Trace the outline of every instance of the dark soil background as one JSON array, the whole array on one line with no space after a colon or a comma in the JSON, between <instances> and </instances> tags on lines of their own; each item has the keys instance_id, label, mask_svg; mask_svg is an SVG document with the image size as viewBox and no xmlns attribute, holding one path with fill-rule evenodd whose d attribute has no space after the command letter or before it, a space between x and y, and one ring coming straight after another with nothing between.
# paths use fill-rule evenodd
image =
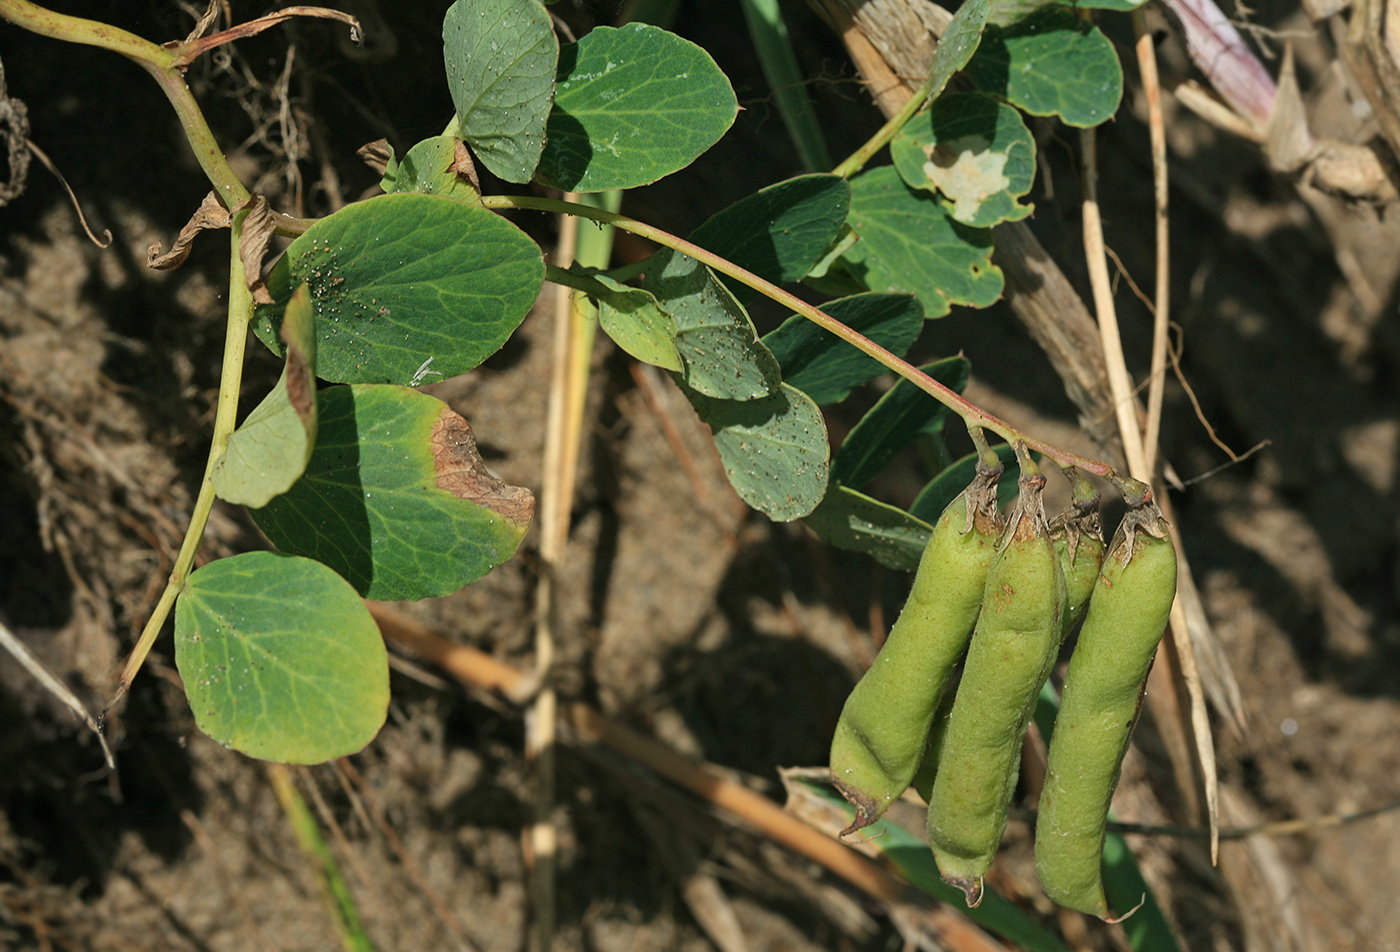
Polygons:
<instances>
[{"instance_id":1,"label":"dark soil background","mask_svg":"<svg viewBox=\"0 0 1400 952\"><path fill-rule=\"evenodd\" d=\"M1396 599L1400 406L1396 210L1350 207L1270 174L1260 154L1171 104L1173 278L1185 373L1215 434L1239 452L1269 440L1260 453L1172 495L1197 583L1242 693L1248 731L1217 724L1227 826L1365 811L1400 801L1400 619ZM62 189L36 162L25 194L0 213L0 618L97 711L170 569L203 467L218 381L226 247L207 234L183 269L159 274L144 267L147 246L171 241L208 189L161 94L140 69L107 52L61 44L0 24L0 51L10 94L28 104L33 139L63 170L95 228L114 234L106 251L84 239ZM561 690L777 795L777 766L822 764L837 711L902 600L907 579L819 543L802 525L775 525L745 510L728 489L703 427L667 383L647 398L626 358L603 342L597 356L573 535L564 573ZM332 949L340 942L262 765L219 747L196 731L164 638L110 727L119 771L106 774L95 742L8 657L0 655L0 948L126 950ZM294 772L330 834L370 935L381 949L523 948L528 908L520 835L530 813L520 711L407 663L396 664L389 726L351 765L365 780L352 796L346 768L326 765ZM822 872L616 756L573 744L560 753L560 949L707 949L703 909L729 905L751 949L896 949L902 941L884 912ZM196 63L188 77L244 181L287 211L322 215L375 185L353 150L386 135L399 151L440 129L451 112L440 61L443 0L385 3L368 53L345 49L338 26L292 23ZM1361 822L1226 844L1226 882L1192 839L1130 838L1188 949L1400 949L1400 818L1384 811ZM688 170L627 197L629 213L681 234L750 191L799 172L734 3L685 2L675 29L709 50L732 79L745 110L727 139ZM506 481L538 490L552 315L548 293L509 345L477 371L430 388L471 420L490 466ZM968 353L974 400L1042 436L1092 454L1053 368L1003 306L930 322L919 356ZM458 595L403 608L520 668L528 668L538 559L533 531L514 560ZM1132 67L1124 109L1101 134L1107 239L1142 286L1152 275L1151 168ZM783 4L835 156L845 155L880 124L837 39L799 2ZM1071 135L1045 124L1034 227L1073 280L1084 286ZM1013 822L994 884L1084 948L1123 948L1122 930L1056 916L1030 875L1025 824ZM1115 808L1121 820L1166 822L1173 797L1166 757L1150 720L1142 725ZM1332 50L1292 5L1271 4L1255 15L1297 43L1307 91L1325 115L1348 107ZM190 31L192 5L148 0L73 0L60 7L162 41ZM1225 462L1179 384L1171 385L1164 429L1164 456L1184 480ZM203 559L264 545L244 514L216 509ZM1134 371L1143 374L1149 329L1145 311L1122 285L1118 296ZM578 31L616 15L615 4L566 1L552 8ZM927 475L909 458L876 491L906 505ZM276 377L277 363L254 343L244 397L255 402ZM877 395L873 388L830 419L837 437ZM1161 47L1169 78L1190 75L1173 39ZM549 247L553 220L525 215L517 221ZM462 924L456 935L419 883L439 894ZM681 467L667 429L677 432L698 474ZM265 4L236 2L238 21L264 12ZM400 853L371 816L379 812L403 845Z\"/></svg>"}]
</instances>

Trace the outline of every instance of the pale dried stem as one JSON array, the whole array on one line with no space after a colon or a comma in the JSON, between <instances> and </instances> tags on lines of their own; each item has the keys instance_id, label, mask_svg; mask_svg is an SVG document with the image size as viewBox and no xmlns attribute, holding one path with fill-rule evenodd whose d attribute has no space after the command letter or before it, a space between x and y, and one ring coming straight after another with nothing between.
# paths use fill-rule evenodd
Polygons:
<instances>
[{"instance_id":1,"label":"pale dried stem","mask_svg":"<svg viewBox=\"0 0 1400 952\"><path fill-rule=\"evenodd\" d=\"M106 765L109 770L116 769L113 756L100 726L77 696L57 677L48 671L42 663L4 624L0 622L0 649L9 654L49 693L81 720L95 736L102 750Z\"/></svg>"},{"instance_id":2,"label":"pale dried stem","mask_svg":"<svg viewBox=\"0 0 1400 952\"><path fill-rule=\"evenodd\" d=\"M552 819L555 797L554 749L557 739L558 699L551 680L558 615L557 569L566 545L573 490L577 431L574 388L571 381L574 316L570 289L556 284L553 295L554 341L543 453L543 487L540 525L542 569L536 595L535 680L539 687L526 720L526 759L532 766L532 820L526 832L526 854L530 867L534 931L533 946L543 952L552 946L555 921L555 886L557 835ZM560 235L554 254L556 265L566 269L573 263L577 239L577 220L571 216L560 216Z\"/></svg>"},{"instance_id":3,"label":"pale dried stem","mask_svg":"<svg viewBox=\"0 0 1400 952\"><path fill-rule=\"evenodd\" d=\"M1147 470L1141 429L1139 425L1133 385L1125 363L1104 244L1098 198L1096 137L1093 130L1082 130L1080 136L1083 167L1084 196L1083 203L1083 240L1111 396L1130 475L1150 484L1152 474Z\"/></svg>"},{"instance_id":4,"label":"pale dried stem","mask_svg":"<svg viewBox=\"0 0 1400 952\"><path fill-rule=\"evenodd\" d=\"M1083 226L1085 251L1115 408L1130 474L1149 485L1152 481L1131 382L1125 363L1108 269L1098 202L1096 137L1093 130L1084 130L1080 136L1083 166ZM1190 723L1206 798L1206 818L1212 831L1212 861L1216 860L1218 848L1218 808L1219 788L1215 768L1215 754L1195 657L1180 595L1174 601L1171 616L1173 643L1177 669L1189 696ZM1191 766L1173 759L1178 781L1184 792L1192 782ZM1173 538L1180 553L1179 538Z\"/></svg>"},{"instance_id":5,"label":"pale dried stem","mask_svg":"<svg viewBox=\"0 0 1400 952\"><path fill-rule=\"evenodd\" d=\"M1153 170L1156 250L1156 282L1154 292L1154 325L1152 357L1150 367L1147 417L1144 438L1145 469L1149 474L1155 473L1164 393L1168 343L1168 325L1170 316L1169 193L1167 155L1160 86L1153 37L1146 29L1142 14L1138 10L1132 17L1138 37L1135 47L1147 106Z\"/></svg>"},{"instance_id":6,"label":"pale dried stem","mask_svg":"<svg viewBox=\"0 0 1400 952\"><path fill-rule=\"evenodd\" d=\"M1156 473L1168 346L1168 327L1170 315L1169 221L1168 210L1169 193L1167 156L1160 87L1153 37L1147 30L1140 10L1132 16L1138 37L1136 48L1148 111L1154 178L1154 210L1156 238L1156 281L1153 312L1154 328L1146 425L1144 436L1145 479ZM1205 795L1212 863L1219 862L1219 789L1213 743L1186 607L1200 602L1175 520L1168 523L1181 562L1180 581L1181 595L1174 600L1169 621L1177 650L1174 659L1189 699L1191 730ZM1164 492L1160 500L1167 512L1172 508ZM1190 792L1194 794L1196 777L1187 777ZM1216 678L1222 683L1234 684L1233 678Z\"/></svg>"}]
</instances>

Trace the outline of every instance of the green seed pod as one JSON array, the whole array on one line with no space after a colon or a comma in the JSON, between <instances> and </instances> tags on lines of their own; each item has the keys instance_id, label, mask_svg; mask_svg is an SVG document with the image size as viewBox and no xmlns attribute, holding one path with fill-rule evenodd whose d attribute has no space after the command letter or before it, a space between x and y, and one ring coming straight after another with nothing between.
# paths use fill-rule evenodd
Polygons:
<instances>
[{"instance_id":1,"label":"green seed pod","mask_svg":"<svg viewBox=\"0 0 1400 952\"><path fill-rule=\"evenodd\" d=\"M1106 919L1108 910L1102 884L1101 863L1108 810L1141 703L1146 678L1168 619L1176 589L1176 553L1158 508L1150 502L1129 512L1117 533L1089 603L1088 613L1070 662L1049 750L1047 776L1040 802L1035 844L1036 871L1049 897L1063 906Z\"/></svg>"},{"instance_id":2,"label":"green seed pod","mask_svg":"<svg viewBox=\"0 0 1400 952\"><path fill-rule=\"evenodd\" d=\"M1061 561L1049 539L1041 495L1045 479L1024 459L1020 495L988 577L984 603L964 661L963 674L949 719L930 800L928 827L930 840L943 880L963 890L970 907L980 903L983 878L995 855L1006 823L1006 810L1016 784L1022 739L1038 693L1060 643L1066 591Z\"/></svg>"},{"instance_id":3,"label":"green seed pod","mask_svg":"<svg viewBox=\"0 0 1400 952\"><path fill-rule=\"evenodd\" d=\"M961 677L961 665L956 665L948 678L933 716L921 761L909 785L927 804L931 796L932 788L935 781L948 721Z\"/></svg>"},{"instance_id":4,"label":"green seed pod","mask_svg":"<svg viewBox=\"0 0 1400 952\"><path fill-rule=\"evenodd\" d=\"M830 765L833 782L855 808L855 818L846 834L875 822L908 787L922 755L933 714L948 675L964 651L980 607L984 583L997 546L996 487L1000 469L980 470L970 487L941 514L922 557L907 601L874 663L851 692L843 708L832 742Z\"/></svg>"},{"instance_id":5,"label":"green seed pod","mask_svg":"<svg viewBox=\"0 0 1400 952\"><path fill-rule=\"evenodd\" d=\"M1062 639L1070 633L1084 615L1094 585L1101 569L1105 548L1097 508L1085 509L1076 504L1059 513L1051 522L1049 529L1050 537L1060 558L1065 576L1067 597L1063 622Z\"/></svg>"}]
</instances>

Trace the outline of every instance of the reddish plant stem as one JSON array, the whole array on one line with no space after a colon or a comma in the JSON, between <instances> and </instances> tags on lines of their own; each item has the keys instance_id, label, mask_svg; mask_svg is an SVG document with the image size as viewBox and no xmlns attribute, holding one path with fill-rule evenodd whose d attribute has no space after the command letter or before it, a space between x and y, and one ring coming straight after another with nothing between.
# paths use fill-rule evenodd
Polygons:
<instances>
[{"instance_id":1,"label":"reddish plant stem","mask_svg":"<svg viewBox=\"0 0 1400 952\"><path fill-rule=\"evenodd\" d=\"M577 215L617 227L671 248L741 282L789 308L845 341L920 388L958 415L969 428L981 427L996 433L1011 444L1022 442L1064 467L1073 466L1111 482L1132 500L1151 492L1135 480L1121 474L1108 463L1081 456L1031 436L979 407L885 348L813 306L766 280L701 247L655 227L614 213L557 200L527 196L483 196L482 205L493 210L534 210Z\"/></svg>"}]
</instances>

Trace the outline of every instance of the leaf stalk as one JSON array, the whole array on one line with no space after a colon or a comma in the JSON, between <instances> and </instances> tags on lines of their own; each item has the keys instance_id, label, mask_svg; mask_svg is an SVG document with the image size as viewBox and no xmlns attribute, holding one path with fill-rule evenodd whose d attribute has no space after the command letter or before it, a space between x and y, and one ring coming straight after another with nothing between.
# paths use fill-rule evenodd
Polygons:
<instances>
[{"instance_id":1,"label":"leaf stalk","mask_svg":"<svg viewBox=\"0 0 1400 952\"><path fill-rule=\"evenodd\" d=\"M1072 466L1111 482L1128 496L1139 497L1145 492L1150 493L1146 486L1119 473L1111 464L1081 456L1029 435L979 407L882 346L783 289L716 254L658 228L612 212L565 201L529 196L482 196L483 207L496 210L532 210L575 215L614 226L680 252L754 289L817 324L912 383L957 414L969 428L982 427L997 434L1011 444L1022 442L1063 466Z\"/></svg>"}]
</instances>

